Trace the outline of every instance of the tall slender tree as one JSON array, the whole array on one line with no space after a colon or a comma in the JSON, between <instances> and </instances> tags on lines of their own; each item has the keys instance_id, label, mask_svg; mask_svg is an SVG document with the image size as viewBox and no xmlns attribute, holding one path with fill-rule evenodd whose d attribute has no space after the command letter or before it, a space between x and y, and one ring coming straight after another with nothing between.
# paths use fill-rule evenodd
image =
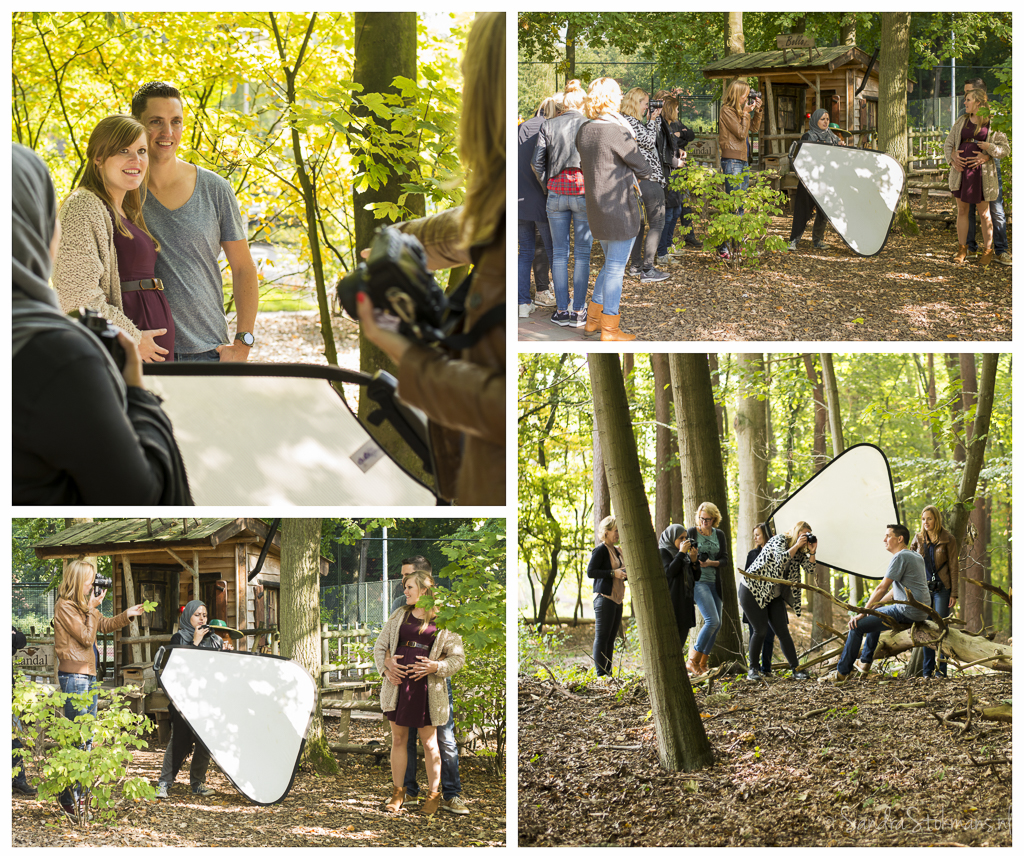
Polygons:
<instances>
[{"instance_id":1,"label":"tall slender tree","mask_svg":"<svg viewBox=\"0 0 1024 856\"><path fill-rule=\"evenodd\" d=\"M672 522L681 522L672 518L671 499L671 476L669 462L672 456L672 438L669 426L671 394L671 384L667 356L663 354L651 354L650 359L654 383L654 399L656 427L655 432L655 456L656 466L655 489L655 529L659 534Z\"/></svg>"},{"instance_id":2,"label":"tall slender tree","mask_svg":"<svg viewBox=\"0 0 1024 856\"><path fill-rule=\"evenodd\" d=\"M768 398L764 390L764 361L762 353L737 354L737 366L740 378L735 420L735 430L737 451L739 498L737 530L738 544L742 545L755 526L767 518L770 504L767 481L767 442L764 399ZM739 546L737 556L742 555L743 549Z\"/></svg>"}]
</instances>

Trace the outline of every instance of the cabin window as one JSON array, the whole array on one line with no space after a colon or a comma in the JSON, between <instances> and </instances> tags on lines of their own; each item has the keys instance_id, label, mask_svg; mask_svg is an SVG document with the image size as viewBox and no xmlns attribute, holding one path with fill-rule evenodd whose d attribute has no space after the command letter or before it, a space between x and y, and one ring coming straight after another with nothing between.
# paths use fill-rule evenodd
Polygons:
<instances>
[{"instance_id":1,"label":"cabin window","mask_svg":"<svg viewBox=\"0 0 1024 856\"><path fill-rule=\"evenodd\" d=\"M781 132L796 131L796 98L791 96L784 96L779 98L779 129Z\"/></svg>"},{"instance_id":2,"label":"cabin window","mask_svg":"<svg viewBox=\"0 0 1024 856\"><path fill-rule=\"evenodd\" d=\"M151 582L144 582L140 584L142 601L148 601L158 603L157 608L151 612L144 612L141 617L141 628L150 635L162 634L168 632L167 620L165 605L167 587L165 583Z\"/></svg>"}]
</instances>

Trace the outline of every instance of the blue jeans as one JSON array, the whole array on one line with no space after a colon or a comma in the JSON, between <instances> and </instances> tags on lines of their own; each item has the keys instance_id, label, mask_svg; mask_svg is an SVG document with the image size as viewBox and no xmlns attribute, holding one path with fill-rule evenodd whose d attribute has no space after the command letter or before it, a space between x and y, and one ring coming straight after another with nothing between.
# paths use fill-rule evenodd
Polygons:
<instances>
[{"instance_id":1,"label":"blue jeans","mask_svg":"<svg viewBox=\"0 0 1024 856\"><path fill-rule=\"evenodd\" d=\"M461 794L461 784L459 774L459 764L458 747L454 733L454 711L451 679L447 679L450 713L449 719L446 725L437 727L436 731L441 760L441 788L443 799L449 800ZM417 763L416 745L418 733L417 729L409 728L408 756L404 783L407 795L414 797L418 795L419 789L416 781Z\"/></svg>"},{"instance_id":2,"label":"blue jeans","mask_svg":"<svg viewBox=\"0 0 1024 856\"><path fill-rule=\"evenodd\" d=\"M182 362L220 362L220 356L215 348L207 351L190 354L175 353L175 361Z\"/></svg>"},{"instance_id":3,"label":"blue jeans","mask_svg":"<svg viewBox=\"0 0 1024 856\"><path fill-rule=\"evenodd\" d=\"M742 175L742 179L740 182L730 181L726 181L726 188L729 193L736 189L746 190L749 185L749 173L747 161L730 158L721 158L722 173L726 175ZM744 213L742 206L737 209L737 214L741 215ZM719 248L721 250L727 248L727 243L723 243Z\"/></svg>"},{"instance_id":4,"label":"blue jeans","mask_svg":"<svg viewBox=\"0 0 1024 856\"><path fill-rule=\"evenodd\" d=\"M611 675L615 639L619 632L623 610L623 606L600 594L595 593L593 603L595 615L595 636L593 648L593 658L598 676Z\"/></svg>"},{"instance_id":5,"label":"blue jeans","mask_svg":"<svg viewBox=\"0 0 1024 856\"><path fill-rule=\"evenodd\" d=\"M670 207L666 206L665 213L665 224L664 228L657 252L659 257L667 255L668 250L671 244L677 221L682 211L682 206Z\"/></svg>"},{"instance_id":6,"label":"blue jeans","mask_svg":"<svg viewBox=\"0 0 1024 856\"><path fill-rule=\"evenodd\" d=\"M81 696L87 696L96 682L95 676L58 672L58 678L61 692ZM64 716L69 720L73 721L85 714L91 714L94 718L97 713L97 697L93 695L90 704L83 709L80 704L80 699L68 699L64 705ZM76 786L73 791L69 789L64 790L58 798L63 805L71 805L79 800L82 796L81 788ZM92 742L90 738L82 748L91 751Z\"/></svg>"},{"instance_id":7,"label":"blue jeans","mask_svg":"<svg viewBox=\"0 0 1024 856\"><path fill-rule=\"evenodd\" d=\"M701 654L710 654L712 650L721 626L722 601L717 592L715 582L698 581L694 585L694 601L702 616L704 623L694 644L694 648Z\"/></svg>"},{"instance_id":8,"label":"blue jeans","mask_svg":"<svg viewBox=\"0 0 1024 856\"><path fill-rule=\"evenodd\" d=\"M536 246L535 229L540 232L542 242L550 260L552 252L551 241L551 233L547 222L518 219L518 304L523 305L531 302L530 282Z\"/></svg>"},{"instance_id":9,"label":"blue jeans","mask_svg":"<svg viewBox=\"0 0 1024 856\"><path fill-rule=\"evenodd\" d=\"M572 309L578 313L585 308L587 293L589 287L590 257L593 240L587 217L585 195L566 195L549 192L546 203L548 220L551 232L553 255L551 259L552 278L558 310L569 310L568 275L568 257L570 245L570 223L574 231L573 256L574 260Z\"/></svg>"},{"instance_id":10,"label":"blue jeans","mask_svg":"<svg viewBox=\"0 0 1024 856\"><path fill-rule=\"evenodd\" d=\"M948 589L931 593L931 606L943 619L950 614L949 603L952 592ZM932 675L936 670L936 652L934 648L925 647L923 654L922 674L927 677ZM944 657L938 664L938 672L942 677L947 677L947 662Z\"/></svg>"},{"instance_id":11,"label":"blue jeans","mask_svg":"<svg viewBox=\"0 0 1024 856\"><path fill-rule=\"evenodd\" d=\"M840 675L850 674L859 650L861 662L868 664L872 662L881 632L889 628L881 618L873 615L861 614L854 629L849 631L842 655L836 669ZM878 612L888 615L898 622L910 624L916 619L908 618L906 607L898 604L889 604L877 608Z\"/></svg>"},{"instance_id":12,"label":"blue jeans","mask_svg":"<svg viewBox=\"0 0 1024 856\"><path fill-rule=\"evenodd\" d=\"M999 194L997 200L989 203L993 229L993 249L996 254L1000 254L1009 250L1007 238L1005 208L1004 210L1001 178L1000 161L996 159ZM976 232L977 225L975 217L976 207L973 203L969 209L969 220L967 240L967 246L973 252L977 251Z\"/></svg>"},{"instance_id":13,"label":"blue jeans","mask_svg":"<svg viewBox=\"0 0 1024 856\"><path fill-rule=\"evenodd\" d=\"M622 290L623 277L635 237L613 241L600 240L605 256L605 262L596 280L592 300L603 306L603 315L619 315L619 306Z\"/></svg>"}]
</instances>

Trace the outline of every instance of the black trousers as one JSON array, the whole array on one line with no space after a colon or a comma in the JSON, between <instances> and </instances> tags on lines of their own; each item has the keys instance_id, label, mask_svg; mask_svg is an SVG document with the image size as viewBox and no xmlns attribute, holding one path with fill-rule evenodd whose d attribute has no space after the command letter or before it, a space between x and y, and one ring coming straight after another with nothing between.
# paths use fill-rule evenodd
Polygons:
<instances>
[{"instance_id":1,"label":"black trousers","mask_svg":"<svg viewBox=\"0 0 1024 856\"><path fill-rule=\"evenodd\" d=\"M593 656L598 676L611 675L615 639L619 632L623 610L623 606L600 594L594 594L595 636L593 650Z\"/></svg>"},{"instance_id":2,"label":"black trousers","mask_svg":"<svg viewBox=\"0 0 1024 856\"><path fill-rule=\"evenodd\" d=\"M793 222L791 230L790 241L799 240L804 233L808 220L814 215L815 219L812 229L812 237L815 242L823 239L827 222L827 218L822 210L814 201L808 191L804 188L803 184L799 184L793 200Z\"/></svg>"},{"instance_id":3,"label":"black trousers","mask_svg":"<svg viewBox=\"0 0 1024 856\"><path fill-rule=\"evenodd\" d=\"M748 588L744 585L738 585L739 603L751 628L749 644L749 662L751 668L757 668L764 640L769 627L774 631L786 660L794 671L798 668L799 663L794 644L788 629L788 620L784 598L780 595L769 602L765 609L761 608Z\"/></svg>"},{"instance_id":4,"label":"black trousers","mask_svg":"<svg viewBox=\"0 0 1024 856\"><path fill-rule=\"evenodd\" d=\"M630 264L647 270L654 267L659 243L664 230L665 218L665 190L658 182L641 179L639 183L647 218L646 239L645 238L645 226L642 221L631 251Z\"/></svg>"}]
</instances>

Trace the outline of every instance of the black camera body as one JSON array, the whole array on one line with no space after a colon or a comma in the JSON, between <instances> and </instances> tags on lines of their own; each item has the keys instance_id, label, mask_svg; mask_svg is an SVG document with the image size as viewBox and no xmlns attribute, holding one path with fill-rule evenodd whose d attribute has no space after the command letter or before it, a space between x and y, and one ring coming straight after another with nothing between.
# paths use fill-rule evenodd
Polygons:
<instances>
[{"instance_id":1,"label":"black camera body","mask_svg":"<svg viewBox=\"0 0 1024 856\"><path fill-rule=\"evenodd\" d=\"M120 373L124 371L126 356L124 349L118 339L118 329L105 318L95 311L82 307L79 311L79 321L97 337L111 356Z\"/></svg>"},{"instance_id":2,"label":"black camera body","mask_svg":"<svg viewBox=\"0 0 1024 856\"><path fill-rule=\"evenodd\" d=\"M399 319L398 333L428 344L444 339L447 334L444 328L449 314L449 300L427 268L425 250L418 239L389 226L384 226L375 234L367 260L338 282L337 291L340 303L352 318L358 320L356 305L358 293L367 293L374 307Z\"/></svg>"},{"instance_id":3,"label":"black camera body","mask_svg":"<svg viewBox=\"0 0 1024 856\"><path fill-rule=\"evenodd\" d=\"M817 536L811 533L806 533L806 544L817 544L818 540Z\"/></svg>"},{"instance_id":4,"label":"black camera body","mask_svg":"<svg viewBox=\"0 0 1024 856\"><path fill-rule=\"evenodd\" d=\"M664 104L664 100L650 99L648 106L648 112L652 114L654 110L663 108Z\"/></svg>"},{"instance_id":5,"label":"black camera body","mask_svg":"<svg viewBox=\"0 0 1024 856\"><path fill-rule=\"evenodd\" d=\"M759 94L753 90L749 90L747 100L748 105L752 105L756 103L757 99L759 98Z\"/></svg>"},{"instance_id":6,"label":"black camera body","mask_svg":"<svg viewBox=\"0 0 1024 856\"><path fill-rule=\"evenodd\" d=\"M93 588L94 597L100 596L104 590L111 588L113 584L112 579L98 574L94 577Z\"/></svg>"},{"instance_id":7,"label":"black camera body","mask_svg":"<svg viewBox=\"0 0 1024 856\"><path fill-rule=\"evenodd\" d=\"M928 580L927 584L929 592L934 594L934 593L943 591L945 587L943 585L940 579L936 576Z\"/></svg>"},{"instance_id":8,"label":"black camera body","mask_svg":"<svg viewBox=\"0 0 1024 856\"><path fill-rule=\"evenodd\" d=\"M710 560L710 555L705 551L699 551L697 559L698 563L702 562L706 562Z\"/></svg>"}]
</instances>

